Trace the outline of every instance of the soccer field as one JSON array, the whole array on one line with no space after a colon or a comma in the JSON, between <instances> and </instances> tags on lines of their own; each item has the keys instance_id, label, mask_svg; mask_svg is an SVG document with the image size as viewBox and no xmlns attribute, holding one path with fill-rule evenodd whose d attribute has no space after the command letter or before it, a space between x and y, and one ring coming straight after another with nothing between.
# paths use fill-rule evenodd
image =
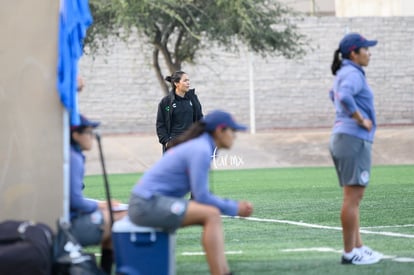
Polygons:
<instances>
[{"instance_id":1,"label":"soccer field","mask_svg":"<svg viewBox=\"0 0 414 275\"><path fill-rule=\"evenodd\" d=\"M342 196L333 167L313 168L288 168L211 171L210 176L210 188L216 194L223 197L250 200L255 208L253 216L248 219L223 217L226 240L226 251L231 269L236 274L366 274L414 274L414 166L373 166L371 182L365 193L360 212L362 236L365 244L385 254L386 258L377 264L366 266L344 266L339 263L342 250L342 240L339 216ZM200 241L201 227L192 227L179 230L177 234L176 259L176 274L208 274L208 267L202 252ZM109 175L109 180L113 197L127 203L132 187L139 178L140 174ZM102 176L88 176L85 182L85 195L98 199L105 199Z\"/></svg>"}]
</instances>

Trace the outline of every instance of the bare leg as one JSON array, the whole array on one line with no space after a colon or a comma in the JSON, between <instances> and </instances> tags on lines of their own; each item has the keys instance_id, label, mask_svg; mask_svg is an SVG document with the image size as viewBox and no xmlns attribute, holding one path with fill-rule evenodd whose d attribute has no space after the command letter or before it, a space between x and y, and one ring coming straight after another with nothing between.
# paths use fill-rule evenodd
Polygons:
<instances>
[{"instance_id":1,"label":"bare leg","mask_svg":"<svg viewBox=\"0 0 414 275\"><path fill-rule=\"evenodd\" d=\"M104 218L104 230L102 240L102 246L103 248L112 249L112 245L111 238L112 230L110 222L109 209L107 208L101 208ZM114 222L121 219L122 218L127 215L127 211L118 211L113 213L114 215Z\"/></svg>"},{"instance_id":2,"label":"bare leg","mask_svg":"<svg viewBox=\"0 0 414 275\"><path fill-rule=\"evenodd\" d=\"M229 269L224 252L224 235L223 235L221 219L219 210L214 207L201 204L194 201L189 201L188 208L183 222L183 226L193 225L197 224L203 226L203 231L202 244L205 251L208 264L212 275L221 275L229 273Z\"/></svg>"},{"instance_id":3,"label":"bare leg","mask_svg":"<svg viewBox=\"0 0 414 275\"><path fill-rule=\"evenodd\" d=\"M343 189L343 203L341 211L341 220L343 232L344 252L351 252L354 247L358 247L362 245L362 241L359 230L359 205L361 200L362 200L365 188L361 186L344 186Z\"/></svg>"},{"instance_id":4,"label":"bare leg","mask_svg":"<svg viewBox=\"0 0 414 275\"><path fill-rule=\"evenodd\" d=\"M113 260L114 262L113 255L111 233L112 228L111 227L110 221L109 210L108 208L104 208L100 210L102 210L104 218L104 230L102 238L101 247L101 261L100 265L103 271L104 271L108 274L111 274L112 270ZM120 219L126 215L128 213L125 211L121 211L123 212L118 212L114 213L114 221L116 221Z\"/></svg>"},{"instance_id":5,"label":"bare leg","mask_svg":"<svg viewBox=\"0 0 414 275\"><path fill-rule=\"evenodd\" d=\"M359 220L358 222L358 230L357 234L356 239L355 247L359 248L363 246L363 244L359 229Z\"/></svg>"}]
</instances>

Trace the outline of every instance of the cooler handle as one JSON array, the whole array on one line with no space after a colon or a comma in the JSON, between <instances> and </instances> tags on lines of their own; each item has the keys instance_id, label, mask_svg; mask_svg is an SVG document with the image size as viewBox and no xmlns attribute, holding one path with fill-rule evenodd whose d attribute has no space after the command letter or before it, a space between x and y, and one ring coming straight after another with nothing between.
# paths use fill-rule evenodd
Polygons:
<instances>
[{"instance_id":1,"label":"cooler handle","mask_svg":"<svg viewBox=\"0 0 414 275\"><path fill-rule=\"evenodd\" d=\"M131 232L130 235L130 241L133 243L152 243L156 242L156 232L154 231L150 231L152 232L139 233L135 232ZM142 236L148 236L149 234L149 238L145 237Z\"/></svg>"}]
</instances>

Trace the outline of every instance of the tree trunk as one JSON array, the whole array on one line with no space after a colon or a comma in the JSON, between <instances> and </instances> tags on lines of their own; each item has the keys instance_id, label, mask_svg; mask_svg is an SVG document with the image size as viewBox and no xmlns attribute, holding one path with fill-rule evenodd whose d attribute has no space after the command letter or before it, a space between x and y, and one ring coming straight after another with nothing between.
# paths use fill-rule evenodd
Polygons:
<instances>
[{"instance_id":1,"label":"tree trunk","mask_svg":"<svg viewBox=\"0 0 414 275\"><path fill-rule=\"evenodd\" d=\"M175 62L174 61L171 54L168 49L167 44L168 39L168 35L162 39L161 31L158 30L154 39L153 46L154 44L153 59L153 66L156 72L157 78L163 90L165 95L167 95L169 91L169 86L166 82L163 75L159 60L159 54L161 53L165 61L168 70L170 75L176 71L181 70L181 60L177 60L177 56ZM180 38L176 45L175 50L178 51L180 42L181 44L181 40Z\"/></svg>"},{"instance_id":2,"label":"tree trunk","mask_svg":"<svg viewBox=\"0 0 414 275\"><path fill-rule=\"evenodd\" d=\"M157 78L159 82L164 95L167 95L169 91L169 88L165 80L164 79L159 63L159 50L155 47L153 51L153 66L155 70Z\"/></svg>"}]
</instances>

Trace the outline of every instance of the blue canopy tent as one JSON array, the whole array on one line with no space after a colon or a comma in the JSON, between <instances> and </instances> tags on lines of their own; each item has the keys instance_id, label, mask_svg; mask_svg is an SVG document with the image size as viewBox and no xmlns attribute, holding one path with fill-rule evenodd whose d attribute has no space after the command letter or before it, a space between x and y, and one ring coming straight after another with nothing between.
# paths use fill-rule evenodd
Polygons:
<instances>
[{"instance_id":1,"label":"blue canopy tent","mask_svg":"<svg viewBox=\"0 0 414 275\"><path fill-rule=\"evenodd\" d=\"M88 0L60 0L59 24L58 45L57 89L61 102L66 109L63 116L64 142L64 161L63 165L64 173L64 183L63 196L64 200L63 219L68 221L69 217L69 151L69 131L70 125L78 125L80 122L78 106L77 84L78 70L78 62L83 53L83 39L85 38L87 29L92 23L92 17L90 12Z\"/></svg>"}]
</instances>

